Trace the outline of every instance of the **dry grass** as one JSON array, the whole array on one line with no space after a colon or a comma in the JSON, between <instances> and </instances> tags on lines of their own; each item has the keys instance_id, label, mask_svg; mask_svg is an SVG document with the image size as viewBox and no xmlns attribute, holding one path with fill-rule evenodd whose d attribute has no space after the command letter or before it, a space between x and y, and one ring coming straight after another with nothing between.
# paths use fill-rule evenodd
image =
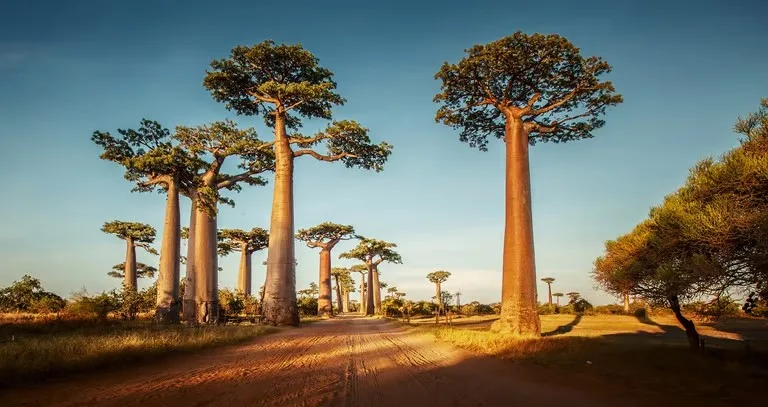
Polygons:
<instances>
[{"instance_id":1,"label":"dry grass","mask_svg":"<svg viewBox=\"0 0 768 407\"><path fill-rule=\"evenodd\" d=\"M98 323L91 321L74 320L17 322L10 324L4 319L0 329L0 383L6 384L111 366L122 365L132 362L150 360L166 354L192 351L219 345L235 343L267 333L273 330L262 326L244 325L212 326L189 328L182 326L159 326L148 321Z\"/></svg>"},{"instance_id":2,"label":"dry grass","mask_svg":"<svg viewBox=\"0 0 768 407\"><path fill-rule=\"evenodd\" d=\"M517 363L538 365L577 383L604 387L612 383L641 392L736 401L754 400L758 394L766 395L765 383L768 378L768 348L766 338L765 320L739 320L702 326L699 331L707 337L707 356L691 355L687 350L685 336L674 319L657 317L643 320L628 316L602 316L542 315L542 331L547 336L533 340L520 340L487 330L496 317L475 317L455 319L452 327L419 321L411 324L416 330L476 353L491 355ZM750 339L748 348L744 339Z\"/></svg>"}]
</instances>

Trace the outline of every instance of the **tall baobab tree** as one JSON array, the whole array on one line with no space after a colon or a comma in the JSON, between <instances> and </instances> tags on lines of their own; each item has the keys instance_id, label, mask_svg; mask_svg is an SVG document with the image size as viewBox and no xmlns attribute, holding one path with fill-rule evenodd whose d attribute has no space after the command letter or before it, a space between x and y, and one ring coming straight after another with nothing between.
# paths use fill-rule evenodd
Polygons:
<instances>
[{"instance_id":1,"label":"tall baobab tree","mask_svg":"<svg viewBox=\"0 0 768 407\"><path fill-rule=\"evenodd\" d=\"M343 300L342 303L342 312L349 312L349 306L350 302L349 295L351 292L355 292L355 283L350 274L348 273L342 276L341 282L342 286L341 288Z\"/></svg>"},{"instance_id":2,"label":"tall baobab tree","mask_svg":"<svg viewBox=\"0 0 768 407\"><path fill-rule=\"evenodd\" d=\"M461 295L464 295L459 291L458 291L453 295L455 295L457 304L457 314L461 314L461 304L460 299Z\"/></svg>"},{"instance_id":3,"label":"tall baobab tree","mask_svg":"<svg viewBox=\"0 0 768 407\"><path fill-rule=\"evenodd\" d=\"M466 50L467 56L455 64L444 63L435 78L441 81L441 93L435 96L435 102L442 104L436 114L436 120L461 131L459 140L486 152L489 136L504 140L506 147L506 196L501 315L494 329L525 337L540 335L540 322L537 312L536 277L535 272L528 147L538 142L564 142L592 137L593 131L603 126L604 121L600 118L608 107L622 102L622 97L616 93L612 83L598 79L611 70L610 65L599 57L583 57L575 46L559 35L526 34L519 32L486 45L476 45Z\"/></svg>"},{"instance_id":4,"label":"tall baobab tree","mask_svg":"<svg viewBox=\"0 0 768 407\"><path fill-rule=\"evenodd\" d=\"M218 102L224 102L227 108L245 115L263 115L266 125L274 129L274 140L268 144L274 149L276 165L268 254L266 289L263 307L265 322L275 325L299 325L295 285L295 269L293 185L294 159L306 155L328 162L341 161L347 166L381 171L392 150L388 143L372 144L366 129L353 120L334 121L325 129L310 137L296 132L302 124L301 119L319 118L328 120L332 118L332 107L343 104L345 100L337 92L332 72L320 66L318 58L300 45L278 45L268 40L252 46L237 46L232 49L229 58L211 61L211 68L204 80L204 85ZM322 152L312 148L324 142L327 150Z\"/></svg>"},{"instance_id":5,"label":"tall baobab tree","mask_svg":"<svg viewBox=\"0 0 768 407\"><path fill-rule=\"evenodd\" d=\"M342 312L347 312L342 310L344 309L344 300L343 302L344 295L343 293L345 285L345 281L352 278L350 277L351 270L347 268L339 267L335 267L331 269L331 276L335 279L337 308ZM348 296L348 291L346 295Z\"/></svg>"},{"instance_id":6,"label":"tall baobab tree","mask_svg":"<svg viewBox=\"0 0 768 407\"><path fill-rule=\"evenodd\" d=\"M366 238L362 236L357 236L360 240L358 246L347 252L343 253L338 257L349 259L356 259L364 262L368 273L367 279L366 310L366 315L373 315L380 312L380 302L377 309L374 299L376 295L380 299L380 286L378 278L378 265L385 261L397 264L402 264L402 258L394 249L397 245L393 243L380 240Z\"/></svg>"},{"instance_id":7,"label":"tall baobab tree","mask_svg":"<svg viewBox=\"0 0 768 407\"><path fill-rule=\"evenodd\" d=\"M368 266L365 264L356 264L350 268L350 271L360 273L361 276L360 281L360 312L365 315L367 312L367 297L366 276L368 272Z\"/></svg>"},{"instance_id":8,"label":"tall baobab tree","mask_svg":"<svg viewBox=\"0 0 768 407\"><path fill-rule=\"evenodd\" d=\"M322 317L329 317L333 315L331 294L332 290L331 283L331 251L341 240L348 240L354 237L354 228L350 225L342 225L329 222L325 222L311 228L305 229L301 229L296 233L296 238L305 242L309 248L320 248L319 287L320 291L318 301L318 315ZM340 301L340 289L337 289L337 297ZM339 306L339 312L341 312L341 306ZM337 288L339 287L337 279Z\"/></svg>"},{"instance_id":9,"label":"tall baobab tree","mask_svg":"<svg viewBox=\"0 0 768 407\"><path fill-rule=\"evenodd\" d=\"M551 285L555 280L554 278L550 277L546 277L541 279L541 281L545 282L547 284L548 288L548 303L551 307L552 303L552 294Z\"/></svg>"},{"instance_id":10,"label":"tall baobab tree","mask_svg":"<svg viewBox=\"0 0 768 407\"><path fill-rule=\"evenodd\" d=\"M124 285L127 289L135 292L137 289L137 270L136 247L140 247L144 249L149 253L157 255L157 251L149 245L155 241L156 231L152 226L146 224L135 222L114 221L106 222L101 229L104 233L113 234L126 242L126 256L124 264Z\"/></svg>"},{"instance_id":11,"label":"tall baobab tree","mask_svg":"<svg viewBox=\"0 0 768 407\"><path fill-rule=\"evenodd\" d=\"M95 131L90 139L105 150L99 158L117 163L126 168L124 176L127 180L138 183L132 191L147 192L159 189L166 194L165 218L161 244L155 319L159 322L172 323L179 323L180 235L180 221L179 198L180 192L189 188L196 173L203 163L179 146L172 138L169 130L163 127L156 121L142 119L137 129L117 129L119 136L114 136L108 132Z\"/></svg>"},{"instance_id":12,"label":"tall baobab tree","mask_svg":"<svg viewBox=\"0 0 768 407\"><path fill-rule=\"evenodd\" d=\"M557 306L560 306L560 298L564 296L564 294L559 292L557 292L553 294L552 295L557 298L556 303Z\"/></svg>"},{"instance_id":13,"label":"tall baobab tree","mask_svg":"<svg viewBox=\"0 0 768 407\"><path fill-rule=\"evenodd\" d=\"M251 295L252 287L252 275L251 258L253 253L267 247L269 232L261 228L255 227L249 231L245 231L240 229L220 229L219 234L220 242L218 251L228 253L231 251L236 251L241 253L241 257L236 291L248 297Z\"/></svg>"},{"instance_id":14,"label":"tall baobab tree","mask_svg":"<svg viewBox=\"0 0 768 407\"><path fill-rule=\"evenodd\" d=\"M438 310L436 314L436 324L439 320L439 316L440 312L444 311L443 298L441 287L443 282L447 281L451 274L452 273L443 270L439 270L430 273L426 276L429 281L435 284L436 290L436 296L435 296L438 307Z\"/></svg>"},{"instance_id":15,"label":"tall baobab tree","mask_svg":"<svg viewBox=\"0 0 768 407\"><path fill-rule=\"evenodd\" d=\"M274 156L268 145L259 139L252 128L238 129L234 122L228 120L195 127L177 126L174 136L184 149L205 162L205 166L195 177L193 184L187 192L192 200L194 211L189 230L190 234L189 243L192 247L193 255L187 258L188 272L192 273L186 282L185 296L194 294L194 319L199 323L216 323L218 319L218 241L217 220L218 202L224 201L232 204L231 200L220 197L220 189L239 190L241 184L266 186L266 180L258 174L274 170ZM238 157L240 173L232 175L222 173L222 167L228 157Z\"/></svg>"}]
</instances>

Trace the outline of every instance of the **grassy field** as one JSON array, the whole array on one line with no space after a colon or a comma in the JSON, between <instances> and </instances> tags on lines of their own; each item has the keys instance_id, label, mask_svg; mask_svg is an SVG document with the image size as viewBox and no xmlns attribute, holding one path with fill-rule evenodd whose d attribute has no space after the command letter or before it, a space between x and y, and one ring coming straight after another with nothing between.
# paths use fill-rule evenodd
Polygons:
<instances>
[{"instance_id":1,"label":"grassy field","mask_svg":"<svg viewBox=\"0 0 768 407\"><path fill-rule=\"evenodd\" d=\"M516 340L487 330L496 317L472 317L455 319L451 327L435 324L433 319L411 320L411 328L473 352L495 356L516 363L540 366L551 374L558 374L583 385L606 386L612 383L641 392L737 401L757 400L768 393L765 384L768 379L768 321L761 319L739 319L708 324L699 323L699 332L706 337L706 355L702 357L688 353L684 332L673 317L638 318L630 316L608 315L589 316L559 315L541 316L543 337L539 340Z\"/></svg>"},{"instance_id":2,"label":"grassy field","mask_svg":"<svg viewBox=\"0 0 768 407\"><path fill-rule=\"evenodd\" d=\"M0 383L11 384L70 373L126 364L133 362L150 360L162 355L192 351L215 346L240 342L270 332L275 329L254 325L236 325L196 327L174 326L160 326L148 321L124 322L120 321L104 322L69 320L24 319L15 321L0 318Z\"/></svg>"}]
</instances>

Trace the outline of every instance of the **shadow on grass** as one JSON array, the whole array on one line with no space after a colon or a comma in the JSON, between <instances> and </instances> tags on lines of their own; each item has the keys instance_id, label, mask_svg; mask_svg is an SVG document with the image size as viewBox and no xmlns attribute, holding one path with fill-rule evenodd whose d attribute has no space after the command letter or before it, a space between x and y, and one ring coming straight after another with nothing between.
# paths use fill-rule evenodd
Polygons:
<instances>
[{"instance_id":1,"label":"shadow on grass","mask_svg":"<svg viewBox=\"0 0 768 407\"><path fill-rule=\"evenodd\" d=\"M575 326L582 320L582 315L578 314L572 321L567 324L559 326L555 329L551 331L541 333L541 337L546 337L558 335L562 335L572 331Z\"/></svg>"}]
</instances>

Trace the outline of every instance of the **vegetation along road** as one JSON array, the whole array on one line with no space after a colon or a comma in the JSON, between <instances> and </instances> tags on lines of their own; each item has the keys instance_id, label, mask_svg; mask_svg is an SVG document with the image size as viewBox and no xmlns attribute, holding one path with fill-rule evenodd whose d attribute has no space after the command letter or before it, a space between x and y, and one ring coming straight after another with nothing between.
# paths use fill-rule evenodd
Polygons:
<instances>
[{"instance_id":1,"label":"vegetation along road","mask_svg":"<svg viewBox=\"0 0 768 407\"><path fill-rule=\"evenodd\" d=\"M4 406L40 405L51 406L310 406L320 405L341 406L548 406L567 401L569 406L632 406L632 400L569 385L556 378L545 376L509 362L489 357L481 357L409 330L385 320L350 316L342 316L259 338L249 343L166 359L150 364L78 376L25 388L5 389L0 395Z\"/></svg>"}]
</instances>

